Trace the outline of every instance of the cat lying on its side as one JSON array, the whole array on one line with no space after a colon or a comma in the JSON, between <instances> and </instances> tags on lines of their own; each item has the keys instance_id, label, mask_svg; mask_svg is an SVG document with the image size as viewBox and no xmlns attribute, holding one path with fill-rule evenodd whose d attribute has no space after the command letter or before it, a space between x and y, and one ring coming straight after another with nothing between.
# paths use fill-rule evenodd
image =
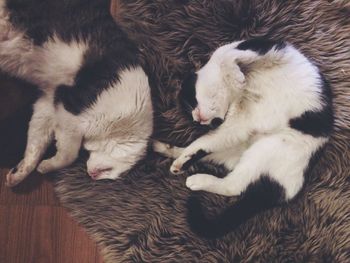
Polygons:
<instances>
[{"instance_id":1,"label":"cat lying on its side","mask_svg":"<svg viewBox=\"0 0 350 263\"><path fill-rule=\"evenodd\" d=\"M123 172L131 168L145 153L149 137L152 132L152 120L153 116L148 79L139 62L139 52L137 48L117 26L109 14L109 0L94 0L90 1L78 0L66 1L46 0L0 0L0 70L34 84L43 92L34 106L34 111L29 127L27 144L24 159L7 174L7 186L15 186L36 168L43 173L59 169L69 165L77 158L81 144L91 153L86 165L89 175L94 179L115 179ZM56 139L57 152L55 156L40 163L42 157L52 140Z\"/></svg>"},{"instance_id":2,"label":"cat lying on its side","mask_svg":"<svg viewBox=\"0 0 350 263\"><path fill-rule=\"evenodd\" d=\"M257 213L290 200L301 190L304 182L304 175L314 154L327 142L333 127L333 117L330 89L316 66L291 45L284 42L276 42L265 39L254 39L236 42L221 47L216 50L206 65L193 75L192 81L184 84L183 89L194 90L195 98L185 98L193 107L192 116L194 121L207 125L221 126L196 140L186 148L174 147L155 141L154 150L176 159L170 168L173 173L178 174L202 158L224 165L231 171L227 176L221 179L208 174L196 174L187 178L186 186L195 191L202 190L226 196L240 196L237 202L220 216L212 220L206 219L197 200L192 197L189 202L189 219L192 229L200 235L210 238L218 237L234 229Z\"/></svg>"}]
</instances>

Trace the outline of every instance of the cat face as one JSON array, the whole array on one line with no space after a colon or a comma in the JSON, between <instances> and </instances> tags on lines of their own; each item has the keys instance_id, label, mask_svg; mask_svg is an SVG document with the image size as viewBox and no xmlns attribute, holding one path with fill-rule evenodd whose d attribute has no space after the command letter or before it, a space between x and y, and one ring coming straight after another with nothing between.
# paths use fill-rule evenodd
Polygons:
<instances>
[{"instance_id":1,"label":"cat face","mask_svg":"<svg viewBox=\"0 0 350 263\"><path fill-rule=\"evenodd\" d=\"M128 156L121 157L123 156L114 156L113 154L109 154L105 152L94 151L90 153L90 157L87 163L87 168L89 176L94 180L109 179L114 179L118 178L121 174L129 169L132 165L127 157Z\"/></svg>"},{"instance_id":2,"label":"cat face","mask_svg":"<svg viewBox=\"0 0 350 263\"><path fill-rule=\"evenodd\" d=\"M221 75L221 69L215 65L207 64L196 73L193 73L183 81L182 90L180 96L180 100L183 102L182 107L191 110L192 119L202 125L209 125L215 128L222 123L228 110L231 96L230 91L226 86Z\"/></svg>"},{"instance_id":3,"label":"cat face","mask_svg":"<svg viewBox=\"0 0 350 263\"><path fill-rule=\"evenodd\" d=\"M245 81L245 77L240 68L235 58L231 45L227 45L222 47L215 51L209 61L196 73L192 73L189 77L184 80L180 95L183 101L187 101L183 107L190 106L193 120L203 125L209 125L215 128L221 124L224 120L227 112L231 104L239 101L243 93L243 89ZM242 53L249 55L247 52L238 51Z\"/></svg>"},{"instance_id":4,"label":"cat face","mask_svg":"<svg viewBox=\"0 0 350 263\"><path fill-rule=\"evenodd\" d=\"M214 122L222 123L228 110L230 102L231 94L230 90L225 82L223 77L223 73L220 65L209 59L209 62L197 72L197 81L195 85L197 105L194 109L192 113L193 120L199 122L204 125L210 125L216 123Z\"/></svg>"},{"instance_id":5,"label":"cat face","mask_svg":"<svg viewBox=\"0 0 350 263\"><path fill-rule=\"evenodd\" d=\"M145 140L141 140L135 141L135 138L130 142L111 137L112 138L105 138L102 140L88 140L84 142L84 148L91 153L90 154L87 164L88 173L93 180L108 179L116 179L123 173L132 168L138 160L140 160L146 151L147 143Z\"/></svg>"}]
</instances>

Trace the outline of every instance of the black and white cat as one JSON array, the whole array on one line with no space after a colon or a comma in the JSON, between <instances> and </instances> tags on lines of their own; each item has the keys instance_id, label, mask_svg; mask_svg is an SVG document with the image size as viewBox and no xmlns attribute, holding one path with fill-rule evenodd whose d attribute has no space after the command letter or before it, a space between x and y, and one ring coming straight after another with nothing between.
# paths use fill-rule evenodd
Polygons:
<instances>
[{"instance_id":1,"label":"black and white cat","mask_svg":"<svg viewBox=\"0 0 350 263\"><path fill-rule=\"evenodd\" d=\"M330 89L316 66L290 44L283 42L277 42L262 38L236 42L220 47L215 51L206 65L184 83L185 94L193 94L196 98L185 98L192 107L192 119L204 125L220 126L196 140L186 148L173 147L160 142L154 142L154 150L175 159L170 169L175 174L180 173L202 158L223 165L231 171L227 176L221 179L208 174L196 174L187 178L186 185L193 191L201 190L227 196L240 196L237 202L220 216L210 220L205 217L196 198L191 198L189 202L189 218L192 229L199 234L211 238L217 237L234 229L259 212L293 199L302 188L304 181L304 174L316 152L322 148L328 140L333 127L333 116ZM195 87L195 91L189 92L190 89Z\"/></svg>"},{"instance_id":2,"label":"black and white cat","mask_svg":"<svg viewBox=\"0 0 350 263\"><path fill-rule=\"evenodd\" d=\"M24 158L17 167L11 170L7 176L7 185L12 186L16 185L35 169L44 173L62 168L70 164L77 158L81 145L91 153L86 165L89 175L94 179L115 179L123 172L131 168L145 153L153 125L153 113L148 79L139 62L139 52L137 48L117 26L109 13L110 0L46 0L0 0L0 70L34 84L43 92L34 106L34 111L29 127L27 144ZM50 159L40 162L46 148L56 138L57 154Z\"/></svg>"}]
</instances>

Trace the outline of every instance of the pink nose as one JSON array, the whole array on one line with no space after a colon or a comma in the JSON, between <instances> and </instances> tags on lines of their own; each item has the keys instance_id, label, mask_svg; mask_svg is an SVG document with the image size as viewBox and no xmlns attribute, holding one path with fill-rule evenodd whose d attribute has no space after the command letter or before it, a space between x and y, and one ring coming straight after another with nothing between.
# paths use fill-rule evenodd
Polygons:
<instances>
[{"instance_id":1,"label":"pink nose","mask_svg":"<svg viewBox=\"0 0 350 263\"><path fill-rule=\"evenodd\" d=\"M89 176L93 179L94 179L94 180L98 178L101 173L101 170L97 169L93 169L95 170L88 171Z\"/></svg>"},{"instance_id":2,"label":"pink nose","mask_svg":"<svg viewBox=\"0 0 350 263\"><path fill-rule=\"evenodd\" d=\"M203 116L203 114L200 110L199 108L196 108L194 112L195 118L196 121L201 123L203 122L207 122L209 119Z\"/></svg>"},{"instance_id":3,"label":"pink nose","mask_svg":"<svg viewBox=\"0 0 350 263\"><path fill-rule=\"evenodd\" d=\"M112 170L112 168L95 168L91 170L88 170L88 173L90 177L94 180L96 180L102 173Z\"/></svg>"}]
</instances>

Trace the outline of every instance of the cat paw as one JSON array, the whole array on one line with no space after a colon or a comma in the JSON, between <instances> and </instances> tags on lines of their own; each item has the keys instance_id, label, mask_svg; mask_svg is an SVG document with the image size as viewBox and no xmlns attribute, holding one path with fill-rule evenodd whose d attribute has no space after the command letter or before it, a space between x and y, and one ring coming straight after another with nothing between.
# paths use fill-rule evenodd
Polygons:
<instances>
[{"instance_id":1,"label":"cat paw","mask_svg":"<svg viewBox=\"0 0 350 263\"><path fill-rule=\"evenodd\" d=\"M176 174L174 175L181 174L185 171L183 171L184 167L183 167L185 163L189 160L190 160L190 157L188 156L181 156L175 160L172 164L170 168L171 173Z\"/></svg>"},{"instance_id":2,"label":"cat paw","mask_svg":"<svg viewBox=\"0 0 350 263\"><path fill-rule=\"evenodd\" d=\"M213 183L213 177L212 175L202 174L196 174L191 176L186 179L186 186L193 191L207 190Z\"/></svg>"},{"instance_id":3,"label":"cat paw","mask_svg":"<svg viewBox=\"0 0 350 263\"><path fill-rule=\"evenodd\" d=\"M6 180L5 185L8 187L13 187L17 185L25 179L28 174L22 169L17 167L21 166L20 165L16 167L11 169L7 174L6 176Z\"/></svg>"}]
</instances>

